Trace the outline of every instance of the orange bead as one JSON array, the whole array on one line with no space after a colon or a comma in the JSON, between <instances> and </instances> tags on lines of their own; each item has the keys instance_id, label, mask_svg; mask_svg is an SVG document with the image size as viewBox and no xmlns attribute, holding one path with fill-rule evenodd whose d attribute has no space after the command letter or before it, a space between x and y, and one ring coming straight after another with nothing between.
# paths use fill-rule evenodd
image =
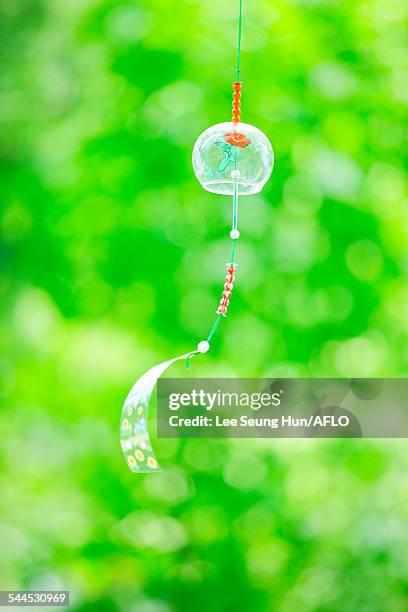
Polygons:
<instances>
[{"instance_id":1,"label":"orange bead","mask_svg":"<svg viewBox=\"0 0 408 612\"><path fill-rule=\"evenodd\" d=\"M232 106L233 110L232 115L232 120L235 124L240 122L241 97L242 82L233 82L233 101Z\"/></svg>"}]
</instances>

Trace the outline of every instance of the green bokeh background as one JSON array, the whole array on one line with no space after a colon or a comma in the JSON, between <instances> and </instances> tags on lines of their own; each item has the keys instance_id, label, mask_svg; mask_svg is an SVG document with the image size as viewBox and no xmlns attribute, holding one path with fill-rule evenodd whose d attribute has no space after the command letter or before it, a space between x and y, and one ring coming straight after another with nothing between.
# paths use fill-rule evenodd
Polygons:
<instances>
[{"instance_id":1,"label":"green bokeh background","mask_svg":"<svg viewBox=\"0 0 408 612\"><path fill-rule=\"evenodd\" d=\"M190 159L194 140L209 125L229 119L235 52L237 1L4 0L2 4L1 148L2 152L0 426L0 572L2 588L64 588L71 591L72 611L179 612L404 611L408 606L408 496L406 484L408 453L406 441L331 440L261 441L157 441L155 446L164 470L160 475L131 475L121 455L117 431L123 399L135 378L156 363L193 349L208 333L214 319L229 250L230 199L204 192L193 176ZM209 355L197 357L188 372L179 363L170 373L182 376L406 376L408 367L407 190L404 163L408 93L406 38L407 5L399 0L258 0L246 2L242 52L243 120L264 130L275 148L276 163L272 179L261 194L241 200L237 282L228 318L220 326Z\"/></svg>"}]
</instances>

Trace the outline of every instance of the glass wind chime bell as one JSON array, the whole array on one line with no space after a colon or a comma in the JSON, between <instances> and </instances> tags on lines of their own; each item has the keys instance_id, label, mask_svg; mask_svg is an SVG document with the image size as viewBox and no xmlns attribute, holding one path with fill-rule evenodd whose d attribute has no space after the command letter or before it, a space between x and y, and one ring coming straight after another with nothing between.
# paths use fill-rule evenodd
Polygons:
<instances>
[{"instance_id":1,"label":"glass wind chime bell","mask_svg":"<svg viewBox=\"0 0 408 612\"><path fill-rule=\"evenodd\" d=\"M248 195L260 192L270 176L273 168L274 158L271 144L265 134L254 126L240 122L240 107L242 86L242 82L236 81L233 85L233 110L232 121L214 125L205 130L196 141L193 151L193 166L196 177L206 190L217 194L234 195L235 189L238 195Z\"/></svg>"}]
</instances>

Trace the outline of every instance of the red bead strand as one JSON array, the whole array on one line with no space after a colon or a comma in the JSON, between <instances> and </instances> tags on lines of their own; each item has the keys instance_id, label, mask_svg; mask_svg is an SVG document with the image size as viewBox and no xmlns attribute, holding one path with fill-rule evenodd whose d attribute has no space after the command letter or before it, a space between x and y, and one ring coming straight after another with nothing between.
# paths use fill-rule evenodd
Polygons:
<instances>
[{"instance_id":1,"label":"red bead strand","mask_svg":"<svg viewBox=\"0 0 408 612\"><path fill-rule=\"evenodd\" d=\"M241 100L242 82L233 82L233 97L232 110L233 108L232 115L232 122L236 124L240 122Z\"/></svg>"},{"instance_id":2,"label":"red bead strand","mask_svg":"<svg viewBox=\"0 0 408 612\"><path fill-rule=\"evenodd\" d=\"M226 316L228 308L232 294L233 284L235 277L235 273L237 268L236 264L228 263L227 266L227 273L225 277L224 289L222 295L219 306L216 312L221 315Z\"/></svg>"}]
</instances>

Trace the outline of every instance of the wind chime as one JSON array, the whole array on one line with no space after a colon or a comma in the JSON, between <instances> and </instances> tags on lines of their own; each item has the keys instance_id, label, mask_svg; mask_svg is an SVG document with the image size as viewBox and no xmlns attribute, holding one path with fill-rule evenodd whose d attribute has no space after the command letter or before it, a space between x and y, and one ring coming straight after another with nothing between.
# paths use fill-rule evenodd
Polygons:
<instances>
[{"instance_id":1,"label":"wind chime","mask_svg":"<svg viewBox=\"0 0 408 612\"><path fill-rule=\"evenodd\" d=\"M216 312L216 319L207 338L198 342L197 349L154 366L138 379L131 389L123 405L120 427L121 446L129 468L136 473L156 471L161 470L153 451L147 427L148 406L150 398L158 378L176 361L185 360L187 369L192 358L199 354L205 353L211 348L211 341L220 322L227 315L237 272L237 265L235 261L236 244L240 236L238 225L238 206L239 196L246 196L260 192L272 173L274 159L272 147L267 137L256 127L241 122L241 109L242 83L240 79L240 60L242 21L242 0L239 5L237 57L236 64L236 77L233 86L232 120L209 127L199 137L194 145L192 159L195 175L205 190L219 194L232 196L232 224L230 235L232 242L231 256L226 265L226 271L221 299Z\"/></svg>"}]
</instances>

